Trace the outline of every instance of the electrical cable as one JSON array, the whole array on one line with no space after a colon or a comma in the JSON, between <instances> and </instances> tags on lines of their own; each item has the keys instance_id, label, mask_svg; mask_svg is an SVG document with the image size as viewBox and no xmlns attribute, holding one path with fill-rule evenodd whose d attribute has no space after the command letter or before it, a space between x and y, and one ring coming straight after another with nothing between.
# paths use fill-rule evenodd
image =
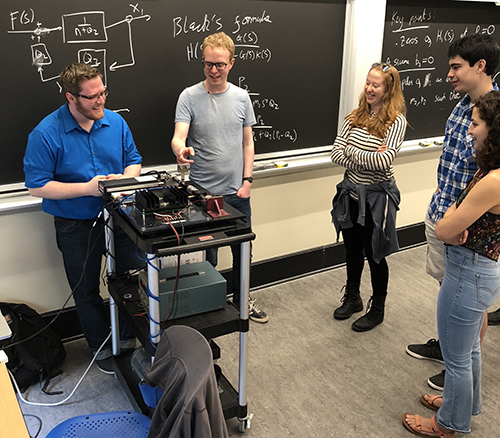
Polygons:
<instances>
[{"instance_id":1,"label":"electrical cable","mask_svg":"<svg viewBox=\"0 0 500 438\"><path fill-rule=\"evenodd\" d=\"M122 214L122 205L125 200L130 197L136 194L135 193L135 192L124 196L120 201L118 207L117 207L119 214Z\"/></svg>"},{"instance_id":2,"label":"electrical cable","mask_svg":"<svg viewBox=\"0 0 500 438\"><path fill-rule=\"evenodd\" d=\"M87 252L83 266L81 276L79 280L72 290L61 308L50 322L46 324L46 326L37 332L30 336L24 339L10 344L3 347L4 351L14 346L22 343L32 339L41 333L53 324L60 315L67 305L69 301L73 295L74 291L78 288L83 280L87 262L89 257L91 253L94 249L100 237L100 233L95 240L94 245L90 249L92 231L97 223L102 213L102 210L95 220L92 226L91 230L89 234L87 246Z\"/></svg>"},{"instance_id":3,"label":"electrical cable","mask_svg":"<svg viewBox=\"0 0 500 438\"><path fill-rule=\"evenodd\" d=\"M94 355L90 363L82 376L70 394L66 398L61 401L53 403L47 403L31 402L24 399L16 381L13 375L9 369L8 371L10 376L13 382L20 399L25 403L29 405L36 406L41 406L52 407L59 406L67 402L74 394L88 373L91 367L96 360L98 354L102 349L110 338L112 333L111 331Z\"/></svg>"},{"instance_id":4,"label":"electrical cable","mask_svg":"<svg viewBox=\"0 0 500 438\"><path fill-rule=\"evenodd\" d=\"M4 351L14 346L32 339L41 333L53 324L59 317L69 302L75 291L80 285L84 278L86 268L90 255L96 246L101 237L106 225L105 223L100 232L95 239L93 245L91 245L92 239L91 241L92 232L96 226L104 210L110 203L105 205L93 222L88 238L87 246L87 250L80 277L76 285L72 289L62 306L51 321L48 322L45 327L30 336L26 338L10 344L3 347ZM87 370L81 380L84 378L95 359L95 355ZM111 334L110 333L97 352L98 352L102 349L104 344L109 338ZM68 398L71 397L81 381L80 381ZM58 404L48 404L46 405L42 404L42 406L55 406ZM22 397L16 384L21 400L25 401ZM10 376L14 379L13 374L9 371Z\"/></svg>"},{"instance_id":5,"label":"electrical cable","mask_svg":"<svg viewBox=\"0 0 500 438\"><path fill-rule=\"evenodd\" d=\"M38 420L39 424L38 424L39 426L37 431L35 435L31 435L30 431L28 429L28 432L30 436L30 438L37 438L42 428L43 423L41 418L36 415L32 414L24 414L23 412L23 416L24 418L28 417L32 417ZM26 424L26 421L25 422Z\"/></svg>"},{"instance_id":6,"label":"electrical cable","mask_svg":"<svg viewBox=\"0 0 500 438\"><path fill-rule=\"evenodd\" d=\"M100 233L95 240L91 249L90 246L92 232L106 207L113 206L114 201L110 201L104 205L102 210L100 211L93 224L89 234L86 257L83 266L81 277L70 293L63 305L59 310L51 321L43 328L29 337L25 339L9 344L3 348L5 350L34 338L36 336L44 331L56 321L66 307L74 292L80 285L83 280L86 266L89 256L94 249L102 233L104 232L105 225ZM163 217L161 218L166 219L176 235L178 244L180 247L180 239L179 235L171 223L167 218ZM182 230L182 236L184 236L184 225L182 222L182 215L175 219L175 215L173 220L179 220ZM159 271L159 269L151 264L149 260L144 260L138 256L139 259L146 262L148 266ZM153 170L146 173L146 175L151 174L155 174L160 177L163 173L161 172ZM133 194L129 194L122 199L118 207L119 213L121 213L120 208L121 205L125 199ZM185 208L175 214L181 215L189 206L189 203ZM161 323L153 321L159 325ZM159 187L152 189L161 189ZM137 253L137 244L136 246L136 255ZM192 203L199 202L198 200ZM137 272L141 270L138 268ZM148 294L149 296L153 297L152 295Z\"/></svg>"},{"instance_id":7,"label":"electrical cable","mask_svg":"<svg viewBox=\"0 0 500 438\"><path fill-rule=\"evenodd\" d=\"M180 270L180 253L177 257L177 267L175 280L174 287L171 299L167 307L161 327L161 330L163 330L165 322L172 316L171 312L169 315L169 310L171 311L174 307L173 305L171 310L170 308L173 303L175 304L175 311L173 314L173 318L176 315L178 302L177 297L177 292ZM175 234L177 239L178 246L180 246L181 242L180 236L175 228L168 218L169 217L163 216L162 219L166 221L169 225ZM182 229L183 225L181 221Z\"/></svg>"},{"instance_id":8,"label":"electrical cable","mask_svg":"<svg viewBox=\"0 0 500 438\"><path fill-rule=\"evenodd\" d=\"M167 307L162 324L161 329L164 330L164 325L167 320L174 319L176 315L178 302L177 295L179 278L180 276L180 260L181 256L177 254L176 273L172 296ZM173 303L175 306L175 310L172 314L174 308Z\"/></svg>"}]
</instances>

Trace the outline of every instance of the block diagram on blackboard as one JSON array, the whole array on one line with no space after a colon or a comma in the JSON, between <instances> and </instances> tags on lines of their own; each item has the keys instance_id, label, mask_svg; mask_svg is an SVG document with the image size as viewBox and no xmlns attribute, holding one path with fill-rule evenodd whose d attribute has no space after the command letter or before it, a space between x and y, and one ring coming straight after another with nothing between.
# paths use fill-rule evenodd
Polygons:
<instances>
[{"instance_id":1,"label":"block diagram on blackboard","mask_svg":"<svg viewBox=\"0 0 500 438\"><path fill-rule=\"evenodd\" d=\"M43 38L58 31L61 35L61 44L85 45L85 47L77 49L75 55L77 61L99 68L104 77L104 82L107 87L107 71L114 71L121 68L135 66L135 59L133 41L132 25L135 20L142 20L149 21L151 17L136 5L130 4L131 12L122 19L107 25L104 11L90 11L62 14L60 25L50 27L38 20L34 9L10 12L11 29L6 32L10 34L26 34L31 36L31 62L38 72L42 82L56 80L58 76L44 77L44 67L54 64L50 48L43 42ZM107 58L108 48L96 48L97 44L101 45L109 42L108 29L121 25L127 27L127 40L122 43L128 47L127 59L115 60L109 65ZM67 59L66 64L76 60ZM59 71L65 66L61 65Z\"/></svg>"},{"instance_id":2,"label":"block diagram on blackboard","mask_svg":"<svg viewBox=\"0 0 500 438\"><path fill-rule=\"evenodd\" d=\"M66 65L79 60L98 67L110 92L106 105L108 109L122 113L132 132L143 159L143 166L173 164L177 161L166 145L173 134L176 102L183 89L203 79L201 44L206 36L221 31L231 36L235 44L235 66L230 75L231 83L247 88L258 120L254 130L257 155L275 154L279 155L317 147L328 148L334 141L338 123L346 4L342 1L308 2L298 1L194 0L0 0L0 49L3 65L2 82L7 85L7 102L1 115L6 122L4 137L9 156L0 178L0 183L18 183L24 180L23 157L27 137L36 125L54 109L65 102L60 90L58 76Z\"/></svg>"}]
</instances>

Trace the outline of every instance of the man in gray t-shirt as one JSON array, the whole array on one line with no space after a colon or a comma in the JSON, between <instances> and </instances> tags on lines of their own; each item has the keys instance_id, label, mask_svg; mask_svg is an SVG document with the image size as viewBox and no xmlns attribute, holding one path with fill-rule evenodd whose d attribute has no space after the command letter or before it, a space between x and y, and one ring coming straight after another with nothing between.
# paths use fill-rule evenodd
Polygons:
<instances>
[{"instance_id":1,"label":"man in gray t-shirt","mask_svg":"<svg viewBox=\"0 0 500 438\"><path fill-rule=\"evenodd\" d=\"M228 75L234 64L234 44L230 37L222 32L208 36L204 41L202 47L205 80L186 89L181 93L177 105L175 119L175 130L171 146L179 164L190 164L190 179L199 184L214 195L222 195L225 202L246 215L247 221L251 224L250 197L254 156L254 145L252 127L256 121L251 101L247 92L227 81ZM233 281L232 285L233 301L239 306L240 286L240 259L239 244L231 247L233 258ZM250 300L250 319L263 323L268 321L268 315L256 307L254 301ZM217 250L207 250L207 259L213 266L217 266Z\"/></svg>"}]
</instances>

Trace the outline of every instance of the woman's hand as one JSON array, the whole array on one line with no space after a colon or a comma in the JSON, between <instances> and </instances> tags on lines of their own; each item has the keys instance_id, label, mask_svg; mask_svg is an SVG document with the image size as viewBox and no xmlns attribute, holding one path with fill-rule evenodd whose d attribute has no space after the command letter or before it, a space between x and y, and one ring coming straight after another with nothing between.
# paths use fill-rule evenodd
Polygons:
<instances>
[{"instance_id":1,"label":"woman's hand","mask_svg":"<svg viewBox=\"0 0 500 438\"><path fill-rule=\"evenodd\" d=\"M466 241L468 236L468 231L467 229L463 231L463 232L456 236L446 241L445 242L445 243L450 245L457 246L463 245Z\"/></svg>"},{"instance_id":2,"label":"woman's hand","mask_svg":"<svg viewBox=\"0 0 500 438\"><path fill-rule=\"evenodd\" d=\"M387 146L385 143L380 146L379 147L377 150L377 152L381 153L386 151L387 150Z\"/></svg>"}]
</instances>

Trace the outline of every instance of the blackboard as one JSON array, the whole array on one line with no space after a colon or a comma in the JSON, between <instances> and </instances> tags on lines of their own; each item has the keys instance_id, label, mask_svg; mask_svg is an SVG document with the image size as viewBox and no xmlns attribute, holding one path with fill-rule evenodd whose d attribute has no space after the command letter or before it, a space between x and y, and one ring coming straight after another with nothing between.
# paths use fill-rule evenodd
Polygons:
<instances>
[{"instance_id":1,"label":"blackboard","mask_svg":"<svg viewBox=\"0 0 500 438\"><path fill-rule=\"evenodd\" d=\"M119 112L129 125L146 166L174 163L174 157L170 149L176 101L182 89L204 79L200 48L204 37L218 31L225 31L236 42L236 61L229 77L230 82L249 90L258 120L254 129L256 154L272 153L333 144L337 128L346 0L288 1L219 0L24 0L1 0L0 5L0 38L2 98L0 117L2 121L2 166L0 184L23 182L22 160L28 135L41 119L64 103L57 79L64 66L71 62L79 61L98 66L110 91L105 107Z\"/></svg>"},{"instance_id":2,"label":"blackboard","mask_svg":"<svg viewBox=\"0 0 500 438\"><path fill-rule=\"evenodd\" d=\"M382 60L393 64L400 73L408 112L407 119L411 126L406 133L406 140L443 136L446 121L453 108L463 96L455 92L446 77L449 70L447 52L449 45L462 36L477 33L488 33L500 43L500 8L493 3L461 2L446 0L387 0Z\"/></svg>"}]
</instances>

